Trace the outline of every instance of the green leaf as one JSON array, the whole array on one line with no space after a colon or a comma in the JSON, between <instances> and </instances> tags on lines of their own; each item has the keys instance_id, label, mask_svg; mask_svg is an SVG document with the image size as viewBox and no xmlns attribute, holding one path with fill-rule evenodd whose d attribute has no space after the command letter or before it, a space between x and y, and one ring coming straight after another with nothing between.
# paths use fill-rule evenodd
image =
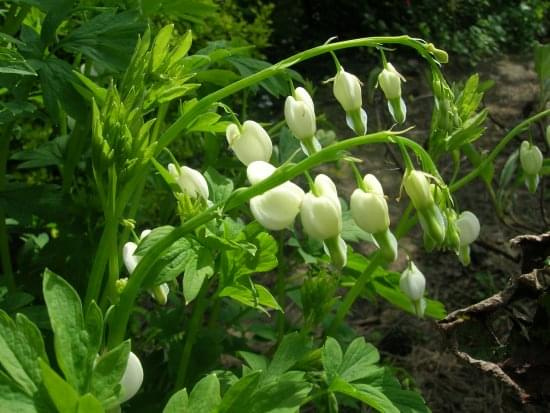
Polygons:
<instances>
[{"instance_id":1,"label":"green leaf","mask_svg":"<svg viewBox=\"0 0 550 413\"><path fill-rule=\"evenodd\" d=\"M180 64L182 59L188 52L191 46L192 42L192 34L191 30L187 30L183 37L178 40L179 45L175 48L174 48L169 57L169 61L168 66L170 68L176 64Z\"/></svg>"},{"instance_id":2,"label":"green leaf","mask_svg":"<svg viewBox=\"0 0 550 413\"><path fill-rule=\"evenodd\" d=\"M269 234L263 231L253 235L255 231L255 224L249 224L245 230L246 233L250 233L250 235L247 234L247 240L256 246L257 250L254 254L249 254L241 252L238 259L236 261L236 266L238 269L236 272L236 277L252 273L269 271L277 267L278 263L277 257L278 247L277 241Z\"/></svg>"},{"instance_id":3,"label":"green leaf","mask_svg":"<svg viewBox=\"0 0 550 413\"><path fill-rule=\"evenodd\" d=\"M91 394L89 392L80 398L78 405L77 413L102 413L105 411L102 406L101 402Z\"/></svg>"},{"instance_id":4,"label":"green leaf","mask_svg":"<svg viewBox=\"0 0 550 413\"><path fill-rule=\"evenodd\" d=\"M65 50L76 53L81 53L94 61L95 65L102 66L111 71L121 71L127 68L139 34L144 32L145 26L140 20L139 14L134 11L127 11L116 14L114 10L109 10L88 20L75 30L70 33L60 44Z\"/></svg>"},{"instance_id":5,"label":"green leaf","mask_svg":"<svg viewBox=\"0 0 550 413\"><path fill-rule=\"evenodd\" d=\"M187 390L184 388L177 392L171 396L168 402L163 410L163 413L187 413L185 412L191 413L188 408L188 397Z\"/></svg>"},{"instance_id":6,"label":"green leaf","mask_svg":"<svg viewBox=\"0 0 550 413\"><path fill-rule=\"evenodd\" d=\"M247 410L251 413L297 413L301 405L304 403L312 389L312 385L305 380L305 373L300 371L290 371L261 384L263 385L255 392Z\"/></svg>"},{"instance_id":7,"label":"green leaf","mask_svg":"<svg viewBox=\"0 0 550 413\"><path fill-rule=\"evenodd\" d=\"M400 413L393 403L379 390L374 387L365 384L355 385L350 384L338 377L333 380L328 390L338 393L344 394L361 401L382 413Z\"/></svg>"},{"instance_id":8,"label":"green leaf","mask_svg":"<svg viewBox=\"0 0 550 413\"><path fill-rule=\"evenodd\" d=\"M220 390L220 384L216 374L210 374L199 381L194 387L189 396L189 412L198 413L213 413L215 408L221 403Z\"/></svg>"},{"instance_id":9,"label":"green leaf","mask_svg":"<svg viewBox=\"0 0 550 413\"><path fill-rule=\"evenodd\" d=\"M402 413L429 413L430 411L425 402L420 394L414 391L402 389L399 382L391 373L388 369L384 369L384 373L373 382L369 384L381 390ZM362 384L358 384L357 387L361 388Z\"/></svg>"},{"instance_id":10,"label":"green leaf","mask_svg":"<svg viewBox=\"0 0 550 413\"><path fill-rule=\"evenodd\" d=\"M348 382L352 382L364 378L367 373L368 375L368 367L378 362L380 357L376 348L371 343L366 343L363 337L358 337L352 341L346 350L339 372L341 378Z\"/></svg>"},{"instance_id":11,"label":"green leaf","mask_svg":"<svg viewBox=\"0 0 550 413\"><path fill-rule=\"evenodd\" d=\"M163 27L159 32L155 38L151 53L151 71L156 72L161 66L165 61L168 52L170 40L172 36L172 33L174 26L172 23Z\"/></svg>"},{"instance_id":12,"label":"green leaf","mask_svg":"<svg viewBox=\"0 0 550 413\"><path fill-rule=\"evenodd\" d=\"M38 409L35 405L32 397L26 394L7 376L0 370L0 411L4 413L14 412L21 413L36 413Z\"/></svg>"},{"instance_id":13,"label":"green leaf","mask_svg":"<svg viewBox=\"0 0 550 413\"><path fill-rule=\"evenodd\" d=\"M231 195L234 189L234 185L232 180L222 175L212 168L208 168L204 173L204 176L209 186L210 191L211 199L215 204L219 204L225 202Z\"/></svg>"},{"instance_id":14,"label":"green leaf","mask_svg":"<svg viewBox=\"0 0 550 413\"><path fill-rule=\"evenodd\" d=\"M58 363L68 382L79 391L84 392L87 386L95 354L91 356L88 347L90 343L88 334L85 329L81 302L77 292L63 279L46 268L44 273L43 286L43 291L54 336L55 351Z\"/></svg>"},{"instance_id":15,"label":"green leaf","mask_svg":"<svg viewBox=\"0 0 550 413\"><path fill-rule=\"evenodd\" d=\"M295 332L285 336L279 345L275 353L267 371L267 375L272 377L282 374L287 371L306 356L311 351L311 342L309 338L297 332Z\"/></svg>"},{"instance_id":16,"label":"green leaf","mask_svg":"<svg viewBox=\"0 0 550 413\"><path fill-rule=\"evenodd\" d=\"M124 341L113 349L101 355L97 360L93 369L90 388L92 393L101 401L103 407L107 409L116 406L120 391L120 382L124 374L128 362L128 358L130 350L130 341Z\"/></svg>"},{"instance_id":17,"label":"green leaf","mask_svg":"<svg viewBox=\"0 0 550 413\"><path fill-rule=\"evenodd\" d=\"M93 300L88 307L85 318L85 328L88 335L88 354L90 359L94 359L99 351L102 342L103 336L103 315L101 310L97 304Z\"/></svg>"},{"instance_id":18,"label":"green leaf","mask_svg":"<svg viewBox=\"0 0 550 413\"><path fill-rule=\"evenodd\" d=\"M54 42L56 31L59 26L72 12L74 0L58 0L57 7L50 8L45 17L42 23L41 34L41 39L45 46Z\"/></svg>"},{"instance_id":19,"label":"green leaf","mask_svg":"<svg viewBox=\"0 0 550 413\"><path fill-rule=\"evenodd\" d=\"M206 112L197 116L193 122L189 126L187 130L189 132L211 132L214 125L221 119L221 115L214 112Z\"/></svg>"},{"instance_id":20,"label":"green leaf","mask_svg":"<svg viewBox=\"0 0 550 413\"><path fill-rule=\"evenodd\" d=\"M18 53L15 49L4 47L0 47L0 73L21 75L22 76L36 76L37 74L31 66L26 62L25 58Z\"/></svg>"},{"instance_id":21,"label":"green leaf","mask_svg":"<svg viewBox=\"0 0 550 413\"><path fill-rule=\"evenodd\" d=\"M57 166L62 165L64 152L68 139L69 135L64 135L55 138L55 139L44 144L34 149L20 151L13 154L10 159L14 160L25 161L17 165L17 169L22 169L37 168L49 166Z\"/></svg>"},{"instance_id":22,"label":"green leaf","mask_svg":"<svg viewBox=\"0 0 550 413\"><path fill-rule=\"evenodd\" d=\"M185 274L183 278L183 289L186 305L195 299L199 292L205 280L214 274L213 264L214 260L209 249L205 248L201 248L197 251L193 251L196 252L189 259L185 268Z\"/></svg>"},{"instance_id":23,"label":"green leaf","mask_svg":"<svg viewBox=\"0 0 550 413\"><path fill-rule=\"evenodd\" d=\"M37 390L37 385L41 380L40 367L38 364L37 359L45 354L43 341L37 337L37 328L24 316L19 316L16 324L4 311L0 310L0 364L11 378L27 396L32 396Z\"/></svg>"},{"instance_id":24,"label":"green leaf","mask_svg":"<svg viewBox=\"0 0 550 413\"><path fill-rule=\"evenodd\" d=\"M247 364L249 365L252 370L266 370L268 365L268 361L266 357L262 355L254 353L243 351L239 351L237 354L244 359Z\"/></svg>"},{"instance_id":25,"label":"green leaf","mask_svg":"<svg viewBox=\"0 0 550 413\"><path fill-rule=\"evenodd\" d=\"M39 359L44 384L53 403L59 412L64 413L74 412L77 411L79 400L79 396L77 392L70 384L65 381L46 363L43 360Z\"/></svg>"},{"instance_id":26,"label":"green leaf","mask_svg":"<svg viewBox=\"0 0 550 413\"><path fill-rule=\"evenodd\" d=\"M339 344L335 339L328 336L322 349L322 361L323 367L327 375L329 383L336 377L340 369L340 365L342 364L343 357L343 353L341 348Z\"/></svg>"},{"instance_id":27,"label":"green leaf","mask_svg":"<svg viewBox=\"0 0 550 413\"><path fill-rule=\"evenodd\" d=\"M277 302L268 289L258 284L253 284L252 286L237 284L223 288L219 295L221 297L229 297L247 306L265 311L264 307L282 311L282 309Z\"/></svg>"},{"instance_id":28,"label":"green leaf","mask_svg":"<svg viewBox=\"0 0 550 413\"><path fill-rule=\"evenodd\" d=\"M260 379L261 372L256 371L241 378L227 390L217 410L217 413L236 413L248 411L250 408L250 399L257 387Z\"/></svg>"}]
</instances>

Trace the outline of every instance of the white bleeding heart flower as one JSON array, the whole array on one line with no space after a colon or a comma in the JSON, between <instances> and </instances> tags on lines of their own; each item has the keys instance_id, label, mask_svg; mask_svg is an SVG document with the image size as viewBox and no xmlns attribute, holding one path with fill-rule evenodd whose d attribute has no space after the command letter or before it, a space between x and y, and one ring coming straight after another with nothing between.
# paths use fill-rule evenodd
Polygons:
<instances>
[{"instance_id":1,"label":"white bleeding heart flower","mask_svg":"<svg viewBox=\"0 0 550 413\"><path fill-rule=\"evenodd\" d=\"M205 178L199 171L185 166L178 168L174 164L170 163L168 166L168 171L176 181L183 193L187 194L190 198L194 199L198 197L208 200L209 194L208 185Z\"/></svg>"},{"instance_id":2,"label":"white bleeding heart flower","mask_svg":"<svg viewBox=\"0 0 550 413\"><path fill-rule=\"evenodd\" d=\"M383 232L389 228L390 222L388 207L381 184L375 176L371 174L367 174L363 180L366 191L358 187L352 194L350 201L350 208L352 216L357 225L365 231L372 234Z\"/></svg>"},{"instance_id":3,"label":"white bleeding heart flower","mask_svg":"<svg viewBox=\"0 0 550 413\"><path fill-rule=\"evenodd\" d=\"M308 140L314 137L316 130L316 121L314 105L311 97L307 91L301 87L297 87L294 92L294 96L288 96L285 102L284 112L286 121L288 126L294 135L300 140Z\"/></svg>"},{"instance_id":4,"label":"white bleeding heart flower","mask_svg":"<svg viewBox=\"0 0 550 413\"><path fill-rule=\"evenodd\" d=\"M288 181L269 190L260 195L253 197L250 201L250 208L253 215L258 222L267 229L274 230L281 230L291 226L299 212L304 196L304 191L297 185ZM249 181L253 184L259 183L271 175L277 169L273 166L264 161L255 161L250 164L247 169L247 174Z\"/></svg>"},{"instance_id":5,"label":"white bleeding heart flower","mask_svg":"<svg viewBox=\"0 0 550 413\"><path fill-rule=\"evenodd\" d=\"M121 388L121 393L119 402L124 403L135 395L139 390L143 382L144 375L143 368L139 359L133 352L129 352L128 360L125 371L122 378L120 382Z\"/></svg>"},{"instance_id":6,"label":"white bleeding heart flower","mask_svg":"<svg viewBox=\"0 0 550 413\"><path fill-rule=\"evenodd\" d=\"M263 161L267 162L271 158L272 152L272 142L267 132L260 124L254 121L249 120L244 122L241 129L235 124L230 124L226 130L226 137L229 145L237 157L244 165L248 165L254 161Z\"/></svg>"},{"instance_id":7,"label":"white bleeding heart flower","mask_svg":"<svg viewBox=\"0 0 550 413\"><path fill-rule=\"evenodd\" d=\"M361 109L362 105L361 83L357 76L347 72L341 67L334 78L333 88L333 92L336 98L344 110L344 111L349 112Z\"/></svg>"}]
</instances>

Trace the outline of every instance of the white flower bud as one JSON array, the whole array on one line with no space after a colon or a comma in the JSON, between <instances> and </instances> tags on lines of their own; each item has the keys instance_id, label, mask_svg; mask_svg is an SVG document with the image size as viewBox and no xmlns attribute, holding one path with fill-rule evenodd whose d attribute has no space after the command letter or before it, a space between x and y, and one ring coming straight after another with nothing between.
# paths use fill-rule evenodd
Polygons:
<instances>
[{"instance_id":1,"label":"white flower bud","mask_svg":"<svg viewBox=\"0 0 550 413\"><path fill-rule=\"evenodd\" d=\"M424 276L420 270L416 266L411 260L407 267L403 272L400 278L400 288L403 293L413 301L418 301L423 297L425 289L425 285L426 281Z\"/></svg>"},{"instance_id":2,"label":"white flower bud","mask_svg":"<svg viewBox=\"0 0 550 413\"><path fill-rule=\"evenodd\" d=\"M226 137L229 145L237 157L244 165L248 165L254 161L269 161L272 153L272 142L268 134L261 125L254 121L248 120L242 126L242 130L235 124L230 124L226 130Z\"/></svg>"},{"instance_id":3,"label":"white flower bud","mask_svg":"<svg viewBox=\"0 0 550 413\"><path fill-rule=\"evenodd\" d=\"M335 76L333 86L333 92L336 98L344 110L344 111L348 112L360 109L362 105L361 84L358 78L354 75L346 72L342 67Z\"/></svg>"},{"instance_id":4,"label":"white flower bud","mask_svg":"<svg viewBox=\"0 0 550 413\"><path fill-rule=\"evenodd\" d=\"M169 173L173 176L183 193L187 194L191 198L201 197L205 200L208 200L209 192L208 185L203 175L197 170L184 166L178 170L174 164L170 163L168 166Z\"/></svg>"},{"instance_id":5,"label":"white flower bud","mask_svg":"<svg viewBox=\"0 0 550 413\"><path fill-rule=\"evenodd\" d=\"M384 68L380 73L378 77L378 82L388 101L389 100L396 99L401 97L401 83L402 77L396 70L391 63L387 63L387 67Z\"/></svg>"},{"instance_id":6,"label":"white flower bud","mask_svg":"<svg viewBox=\"0 0 550 413\"><path fill-rule=\"evenodd\" d=\"M139 256L133 255L137 248L137 244L133 242L128 242L124 244L122 254L123 261L128 272L131 275L137 266L139 262Z\"/></svg>"},{"instance_id":7,"label":"white flower bud","mask_svg":"<svg viewBox=\"0 0 550 413\"><path fill-rule=\"evenodd\" d=\"M520 147L520 160L522 168L527 175L537 175L542 167L543 161L543 156L540 150L536 145L532 145L527 141L523 141Z\"/></svg>"},{"instance_id":8,"label":"white flower bud","mask_svg":"<svg viewBox=\"0 0 550 413\"><path fill-rule=\"evenodd\" d=\"M403 184L405 189L416 209L419 210L423 209L429 206L434 202L429 183L425 175L422 171L412 170L405 174Z\"/></svg>"},{"instance_id":9,"label":"white flower bud","mask_svg":"<svg viewBox=\"0 0 550 413\"><path fill-rule=\"evenodd\" d=\"M478 237L480 232L480 224L478 219L475 214L469 211L463 211L459 216L456 221L456 225L458 232L460 240L460 246L464 246L469 245L475 241Z\"/></svg>"},{"instance_id":10,"label":"white flower bud","mask_svg":"<svg viewBox=\"0 0 550 413\"><path fill-rule=\"evenodd\" d=\"M314 137L316 130L316 120L313 102L307 91L301 87L295 89L294 96L287 97L284 110L285 118L288 126L294 135L300 140L310 139L310 138Z\"/></svg>"},{"instance_id":11,"label":"white flower bud","mask_svg":"<svg viewBox=\"0 0 550 413\"><path fill-rule=\"evenodd\" d=\"M364 177L363 181L368 192L366 192L362 189L358 188L352 194L350 202L350 208L352 216L357 225L363 230L372 234L386 231L390 225L390 221L387 202L384 197L383 190L379 181L374 175L369 174Z\"/></svg>"},{"instance_id":12,"label":"white flower bud","mask_svg":"<svg viewBox=\"0 0 550 413\"><path fill-rule=\"evenodd\" d=\"M128 358L126 369L120 382L121 388L120 399L120 403L123 403L133 397L139 390L142 384L144 375L142 366L140 361L138 357L132 352L130 352Z\"/></svg>"},{"instance_id":13,"label":"white flower bud","mask_svg":"<svg viewBox=\"0 0 550 413\"><path fill-rule=\"evenodd\" d=\"M322 241L337 237L340 233L342 229L342 212L335 185L328 176L321 174L316 177L314 185L318 196L309 191L304 198L301 209L301 219L304 230L310 237Z\"/></svg>"},{"instance_id":14,"label":"white flower bud","mask_svg":"<svg viewBox=\"0 0 550 413\"><path fill-rule=\"evenodd\" d=\"M291 226L299 212L304 196L304 191L298 186L291 182L286 182L269 190L262 194L252 198L250 201L250 208L253 215L258 222L264 227L271 230L280 230ZM268 177L274 172L276 168L266 162L260 161L255 161L250 164L247 169L247 174L249 181L253 184L260 182Z\"/></svg>"}]
</instances>

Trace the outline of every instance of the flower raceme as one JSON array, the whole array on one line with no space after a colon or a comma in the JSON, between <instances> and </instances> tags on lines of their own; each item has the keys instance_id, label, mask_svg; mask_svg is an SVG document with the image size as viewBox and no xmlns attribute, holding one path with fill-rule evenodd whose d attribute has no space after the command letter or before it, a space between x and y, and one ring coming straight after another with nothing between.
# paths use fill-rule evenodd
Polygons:
<instances>
[{"instance_id":1,"label":"flower raceme","mask_svg":"<svg viewBox=\"0 0 550 413\"><path fill-rule=\"evenodd\" d=\"M250 208L253 215L258 222L264 227L271 230L281 230L290 227L294 222L295 218L298 214L304 197L304 191L297 185L291 182L286 182L267 191L260 195L253 197L250 201ZM259 183L271 175L277 169L269 163L262 161L254 161L248 165L247 172L247 177L252 184Z\"/></svg>"},{"instance_id":2,"label":"flower raceme","mask_svg":"<svg viewBox=\"0 0 550 413\"><path fill-rule=\"evenodd\" d=\"M123 247L122 258L129 275L131 275L137 266L142 257L134 254L138 246L135 242L126 242ZM169 292L169 287L167 283L163 283L148 290L149 294L161 305L166 305ZM140 235L140 241L144 239L144 238L152 231L148 229L143 231Z\"/></svg>"},{"instance_id":3,"label":"flower raceme","mask_svg":"<svg viewBox=\"0 0 550 413\"><path fill-rule=\"evenodd\" d=\"M142 366L140 360L133 352L129 352L128 360L125 371L122 378L120 382L121 388L120 403L123 403L133 397L139 390L143 382L144 375Z\"/></svg>"},{"instance_id":4,"label":"flower raceme","mask_svg":"<svg viewBox=\"0 0 550 413\"><path fill-rule=\"evenodd\" d=\"M367 174L363 179L362 188L358 188L352 193L350 203L350 208L352 216L357 225L366 232L371 233L376 240L384 256L388 261L392 262L397 259L397 241L395 237L389 229L390 221L388 207L381 184L375 176L371 174Z\"/></svg>"},{"instance_id":5,"label":"flower raceme","mask_svg":"<svg viewBox=\"0 0 550 413\"><path fill-rule=\"evenodd\" d=\"M356 76L347 72L342 67L341 66L333 80L333 92L335 97L346 113L346 121L349 127L357 133L361 135L366 133L367 129L367 114L362 108L361 82Z\"/></svg>"},{"instance_id":6,"label":"flower raceme","mask_svg":"<svg viewBox=\"0 0 550 413\"><path fill-rule=\"evenodd\" d=\"M305 195L300 212L302 225L305 233L312 238L324 242L325 249L330 257L333 263L340 268L344 267L347 261L347 247L340 235L342 228L342 211L335 184L328 176L320 173L315 179L312 190Z\"/></svg>"},{"instance_id":7,"label":"flower raceme","mask_svg":"<svg viewBox=\"0 0 550 413\"><path fill-rule=\"evenodd\" d=\"M240 129L238 125L231 123L226 130L226 137L230 147L234 152L238 159L246 166L255 161L261 161L268 162L272 154L272 140L264 129L259 123L249 120L244 122Z\"/></svg>"},{"instance_id":8,"label":"flower raceme","mask_svg":"<svg viewBox=\"0 0 550 413\"><path fill-rule=\"evenodd\" d=\"M201 198L208 201L209 193L208 185L203 175L197 170L184 166L179 168L171 162L168 166L168 170L177 183L181 190L192 199Z\"/></svg>"}]
</instances>

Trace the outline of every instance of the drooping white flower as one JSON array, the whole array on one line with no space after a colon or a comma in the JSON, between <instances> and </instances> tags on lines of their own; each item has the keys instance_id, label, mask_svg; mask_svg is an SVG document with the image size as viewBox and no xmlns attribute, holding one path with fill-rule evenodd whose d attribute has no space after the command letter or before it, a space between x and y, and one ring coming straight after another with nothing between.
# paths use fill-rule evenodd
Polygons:
<instances>
[{"instance_id":1,"label":"drooping white flower","mask_svg":"<svg viewBox=\"0 0 550 413\"><path fill-rule=\"evenodd\" d=\"M416 301L422 298L424 294L426 281L424 276L422 272L417 268L414 262L410 261L406 269L402 273L400 280L400 288L403 293L412 300Z\"/></svg>"},{"instance_id":2,"label":"drooping white flower","mask_svg":"<svg viewBox=\"0 0 550 413\"><path fill-rule=\"evenodd\" d=\"M288 96L285 102L284 113L287 124L293 134L300 140L308 140L314 137L316 130L316 121L314 105L311 97L307 91L301 87L297 87L294 92L294 96Z\"/></svg>"},{"instance_id":3,"label":"drooping white flower","mask_svg":"<svg viewBox=\"0 0 550 413\"><path fill-rule=\"evenodd\" d=\"M404 187L414 206L418 210L420 210L430 206L434 203L433 195L430 189L430 185L423 171L411 170L405 174L403 182Z\"/></svg>"},{"instance_id":4,"label":"drooping white flower","mask_svg":"<svg viewBox=\"0 0 550 413\"><path fill-rule=\"evenodd\" d=\"M344 111L349 112L361 109L362 105L361 83L357 76L347 72L341 67L334 79L333 88L333 92L336 98L344 110Z\"/></svg>"},{"instance_id":5,"label":"drooping white flower","mask_svg":"<svg viewBox=\"0 0 550 413\"><path fill-rule=\"evenodd\" d=\"M303 201L301 211L301 219L304 230L310 237L322 241L332 238L338 237L342 229L342 215L341 206L338 197L336 187L332 180L324 174L319 174L314 181L316 195L311 191L306 194Z\"/></svg>"},{"instance_id":6,"label":"drooping white flower","mask_svg":"<svg viewBox=\"0 0 550 413\"><path fill-rule=\"evenodd\" d=\"M263 161L267 162L271 158L272 152L272 140L264 129L259 123L249 120L244 122L241 129L235 124L230 124L226 130L226 137L229 145L237 157L244 165L248 165L254 161Z\"/></svg>"},{"instance_id":7,"label":"drooping white flower","mask_svg":"<svg viewBox=\"0 0 550 413\"><path fill-rule=\"evenodd\" d=\"M475 214L469 211L463 211L459 216L456 221L456 226L458 231L460 242L460 246L465 246L469 245L475 241L478 237L480 232L480 224L478 219Z\"/></svg>"},{"instance_id":8,"label":"drooping white flower","mask_svg":"<svg viewBox=\"0 0 550 413\"><path fill-rule=\"evenodd\" d=\"M250 201L250 208L253 215L258 222L267 229L274 230L279 230L287 228L291 226L299 212L304 196L304 191L297 185L288 181L269 190L260 195L253 197ZM249 181L253 184L259 183L271 175L277 169L273 166L263 161L255 161L250 164L247 169L247 174Z\"/></svg>"},{"instance_id":9,"label":"drooping white flower","mask_svg":"<svg viewBox=\"0 0 550 413\"><path fill-rule=\"evenodd\" d=\"M205 200L208 200L209 194L208 185L203 175L197 170L184 166L178 169L174 164L170 163L168 166L168 171L176 181L182 191L191 198L201 197Z\"/></svg>"},{"instance_id":10,"label":"drooping white flower","mask_svg":"<svg viewBox=\"0 0 550 413\"><path fill-rule=\"evenodd\" d=\"M387 100L397 99L401 97L401 85L402 77L399 73L391 63L387 63L387 65L380 73L378 77L378 83L385 95Z\"/></svg>"},{"instance_id":11,"label":"drooping white flower","mask_svg":"<svg viewBox=\"0 0 550 413\"><path fill-rule=\"evenodd\" d=\"M365 231L373 234L383 232L389 228L390 222L388 207L381 184L375 176L371 174L367 174L363 180L366 191L358 187L352 194L350 202L350 208L352 216L357 225Z\"/></svg>"},{"instance_id":12,"label":"drooping white flower","mask_svg":"<svg viewBox=\"0 0 550 413\"><path fill-rule=\"evenodd\" d=\"M139 390L143 382L144 373L143 368L139 359L133 352L130 352L128 358L126 369L120 382L121 388L120 399L120 403L123 403L133 397Z\"/></svg>"},{"instance_id":13,"label":"drooping white flower","mask_svg":"<svg viewBox=\"0 0 550 413\"><path fill-rule=\"evenodd\" d=\"M527 175L538 175L542 167L543 161L543 156L539 148L527 141L522 141L520 148L520 161L522 168Z\"/></svg>"}]
</instances>

